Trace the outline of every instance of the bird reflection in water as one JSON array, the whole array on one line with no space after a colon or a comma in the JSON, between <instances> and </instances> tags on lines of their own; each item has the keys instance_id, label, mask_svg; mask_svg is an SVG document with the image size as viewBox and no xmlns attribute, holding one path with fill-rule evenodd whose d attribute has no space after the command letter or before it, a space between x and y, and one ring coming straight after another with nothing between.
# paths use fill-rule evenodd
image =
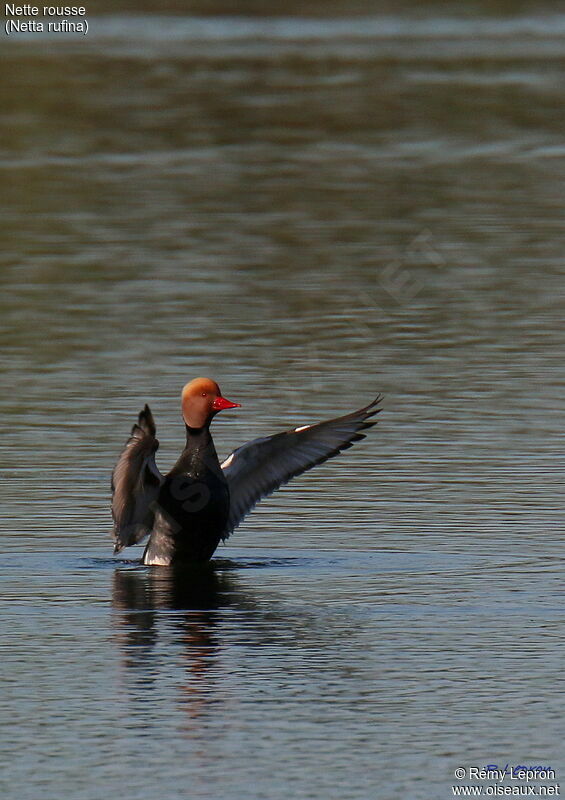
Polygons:
<instances>
[{"instance_id":1,"label":"bird reflection in water","mask_svg":"<svg viewBox=\"0 0 565 800\"><path fill-rule=\"evenodd\" d=\"M178 664L177 653L180 644L187 680L182 684L183 704L192 720L204 715L212 703L220 699L215 687L221 666L218 662L220 647L217 632L219 611L231 605L248 606L249 602L239 591L233 578L211 563L197 568L153 567L121 567L114 571L112 597L114 609L120 612L116 617L117 637L123 655L124 679L129 689L140 699L147 690L158 693L160 678L168 678Z\"/></svg>"}]
</instances>

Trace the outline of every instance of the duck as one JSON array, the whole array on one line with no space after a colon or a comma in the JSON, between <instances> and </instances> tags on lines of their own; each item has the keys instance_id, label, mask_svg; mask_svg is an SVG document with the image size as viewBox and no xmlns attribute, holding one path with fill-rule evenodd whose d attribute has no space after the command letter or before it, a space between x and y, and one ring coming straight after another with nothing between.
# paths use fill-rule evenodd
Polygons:
<instances>
[{"instance_id":1,"label":"duck","mask_svg":"<svg viewBox=\"0 0 565 800\"><path fill-rule=\"evenodd\" d=\"M112 473L111 481L114 554L149 537L141 562L152 567L207 563L211 559L220 543L228 538L258 502L295 477L337 455L365 437L366 431L376 423L375 416L380 411L381 395L359 410L336 418L254 439L236 449L220 464L210 430L211 422L219 412L242 406L223 397L218 383L209 378L195 378L182 387L181 410L186 432L186 444L175 465L165 476L159 470L154 457L159 447L153 415L147 403L139 414Z\"/></svg>"}]
</instances>

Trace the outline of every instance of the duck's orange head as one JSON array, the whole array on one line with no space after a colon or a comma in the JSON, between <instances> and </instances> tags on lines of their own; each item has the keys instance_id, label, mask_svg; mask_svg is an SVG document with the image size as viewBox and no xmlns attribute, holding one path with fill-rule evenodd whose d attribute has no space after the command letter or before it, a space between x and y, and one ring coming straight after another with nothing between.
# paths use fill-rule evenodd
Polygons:
<instances>
[{"instance_id":1,"label":"duck's orange head","mask_svg":"<svg viewBox=\"0 0 565 800\"><path fill-rule=\"evenodd\" d=\"M219 411L240 406L240 404L232 402L222 397L220 389L216 382L207 378L196 378L185 385L182 391L182 398L181 405L183 418L186 425L192 428L199 428L209 425L214 415Z\"/></svg>"}]
</instances>

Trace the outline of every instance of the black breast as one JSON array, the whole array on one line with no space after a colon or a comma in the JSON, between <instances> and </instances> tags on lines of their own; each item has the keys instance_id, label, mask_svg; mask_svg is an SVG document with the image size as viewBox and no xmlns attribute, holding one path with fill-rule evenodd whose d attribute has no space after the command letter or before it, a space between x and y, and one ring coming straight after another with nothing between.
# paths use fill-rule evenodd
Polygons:
<instances>
[{"instance_id":1,"label":"black breast","mask_svg":"<svg viewBox=\"0 0 565 800\"><path fill-rule=\"evenodd\" d=\"M208 429L194 432L189 429L187 437L187 446L173 469L167 476L159 492L154 527L144 559L145 563L164 563L206 561L212 556L226 529L229 510L229 491Z\"/></svg>"}]
</instances>

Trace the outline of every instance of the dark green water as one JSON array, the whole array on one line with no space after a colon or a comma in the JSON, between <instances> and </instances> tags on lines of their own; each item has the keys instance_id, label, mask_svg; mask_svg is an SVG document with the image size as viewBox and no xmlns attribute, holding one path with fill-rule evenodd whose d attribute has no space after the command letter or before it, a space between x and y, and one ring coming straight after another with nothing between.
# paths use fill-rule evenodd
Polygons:
<instances>
[{"instance_id":1,"label":"dark green water","mask_svg":"<svg viewBox=\"0 0 565 800\"><path fill-rule=\"evenodd\" d=\"M90 9L88 37L3 37L0 162L2 499L2 796L12 800L125 798L412 800L450 797L455 767L491 764L543 764L563 768L563 390L565 17L540 4L398 5L332 7L332 16L265 18L250 4L245 17L195 16L213 8L166 6L175 17ZM219 552L215 573L174 585L164 571L136 566L140 550L111 558L108 475L138 410L149 401L157 420L160 468L172 465L183 442L178 393L187 379L210 374L242 408L216 421L213 432L220 455L251 438L354 410L382 391L385 409L367 440L265 501Z\"/></svg>"}]
</instances>

